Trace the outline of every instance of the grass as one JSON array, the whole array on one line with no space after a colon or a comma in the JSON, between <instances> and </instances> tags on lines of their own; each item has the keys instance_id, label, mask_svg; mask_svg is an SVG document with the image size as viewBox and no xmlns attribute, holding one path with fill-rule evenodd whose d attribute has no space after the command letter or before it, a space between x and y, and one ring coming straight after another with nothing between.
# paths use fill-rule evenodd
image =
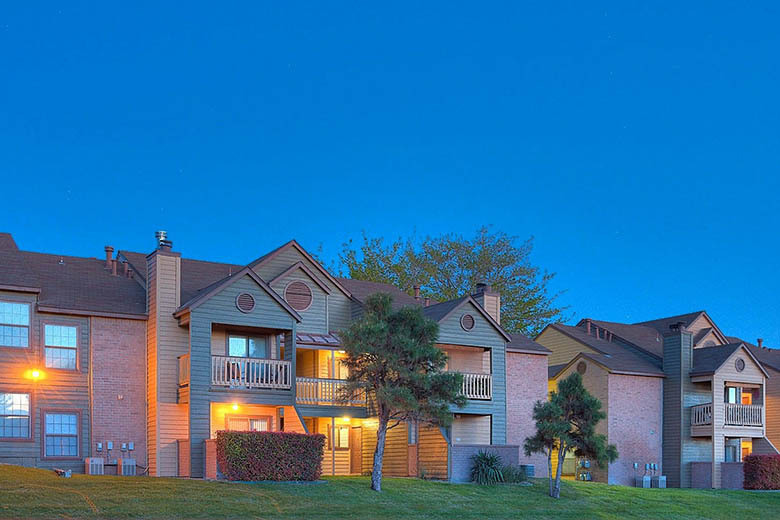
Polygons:
<instances>
[{"instance_id":1,"label":"grass","mask_svg":"<svg viewBox=\"0 0 780 520\"><path fill-rule=\"evenodd\" d=\"M412 479L385 479L381 494L370 491L366 477L329 477L324 484L238 484L166 478L131 477L95 477L75 475L70 479L61 478L49 471L0 465L0 518L373 518L490 519L505 518L594 518L615 519L638 518L702 518L755 519L775 517L780 509L780 493L765 492L656 489L647 490L590 483L564 482L561 499L555 500L546 496L546 480L538 480L531 486L505 485L490 486L458 485Z\"/></svg>"}]
</instances>

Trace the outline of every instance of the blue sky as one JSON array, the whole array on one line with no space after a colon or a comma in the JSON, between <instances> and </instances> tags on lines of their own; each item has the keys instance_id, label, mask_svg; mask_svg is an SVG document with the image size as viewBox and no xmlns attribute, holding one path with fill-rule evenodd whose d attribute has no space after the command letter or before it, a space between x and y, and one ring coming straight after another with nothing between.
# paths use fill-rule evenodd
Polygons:
<instances>
[{"instance_id":1,"label":"blue sky","mask_svg":"<svg viewBox=\"0 0 780 520\"><path fill-rule=\"evenodd\" d=\"M104 243L131 250L151 250L154 230L167 228L177 250L190 257L243 263L292 238L332 260L343 242L366 233L389 237L455 232L469 234L484 224L523 238L535 236L534 262L558 274L553 285L576 316L631 322L706 308L726 333L780 347L778 210L780 147L780 36L777 4L678 3L627 6L625 2L392 3L381 8L360 3L275 3L216 4L56 3L41 7L18 2L0 7L0 168L4 195L0 230L12 232L22 249L100 257Z\"/></svg>"}]
</instances>

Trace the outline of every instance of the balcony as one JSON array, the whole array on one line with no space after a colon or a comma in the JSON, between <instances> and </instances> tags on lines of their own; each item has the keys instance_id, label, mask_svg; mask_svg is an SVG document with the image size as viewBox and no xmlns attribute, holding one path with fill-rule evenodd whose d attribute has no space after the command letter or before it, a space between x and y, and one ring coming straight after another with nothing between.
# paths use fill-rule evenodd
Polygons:
<instances>
[{"instance_id":1,"label":"balcony","mask_svg":"<svg viewBox=\"0 0 780 520\"><path fill-rule=\"evenodd\" d=\"M290 361L241 357L219 356L212 356L211 379L211 385L243 389L276 389L287 390L291 389L291 365Z\"/></svg>"},{"instance_id":2,"label":"balcony","mask_svg":"<svg viewBox=\"0 0 780 520\"><path fill-rule=\"evenodd\" d=\"M367 402L364 396L345 402L339 400L340 392L345 384L345 380L300 377L296 377L296 403L304 405L345 406L366 406Z\"/></svg>"},{"instance_id":3,"label":"balcony","mask_svg":"<svg viewBox=\"0 0 780 520\"><path fill-rule=\"evenodd\" d=\"M468 399L479 400L492 400L492 390L493 382L491 374L473 373L462 373L463 380L461 393Z\"/></svg>"},{"instance_id":4,"label":"balcony","mask_svg":"<svg viewBox=\"0 0 780 520\"><path fill-rule=\"evenodd\" d=\"M748 405L728 403L724 403L724 426L763 427L763 405ZM713 423L713 403L708 403L691 407L691 425L694 429L694 434L705 432L699 427L706 426L711 426Z\"/></svg>"}]
</instances>

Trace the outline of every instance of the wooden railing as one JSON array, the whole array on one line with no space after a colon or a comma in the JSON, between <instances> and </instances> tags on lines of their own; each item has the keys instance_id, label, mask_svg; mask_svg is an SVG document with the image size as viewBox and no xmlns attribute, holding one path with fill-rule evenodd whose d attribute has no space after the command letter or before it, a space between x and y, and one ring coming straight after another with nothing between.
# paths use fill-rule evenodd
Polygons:
<instances>
[{"instance_id":1,"label":"wooden railing","mask_svg":"<svg viewBox=\"0 0 780 520\"><path fill-rule=\"evenodd\" d=\"M339 400L341 390L345 384L345 380L296 377L296 402L300 404L327 405L366 406L366 400L364 395L356 399L349 400L345 402Z\"/></svg>"},{"instance_id":2,"label":"wooden railing","mask_svg":"<svg viewBox=\"0 0 780 520\"><path fill-rule=\"evenodd\" d=\"M190 354L185 354L177 357L178 363L178 382L179 386L184 386L189 384L190 374Z\"/></svg>"},{"instance_id":3,"label":"wooden railing","mask_svg":"<svg viewBox=\"0 0 780 520\"><path fill-rule=\"evenodd\" d=\"M462 390L462 394L469 399L488 400L492 399L492 374L461 373L463 377Z\"/></svg>"},{"instance_id":4,"label":"wooden railing","mask_svg":"<svg viewBox=\"0 0 780 520\"><path fill-rule=\"evenodd\" d=\"M763 407L760 405L748 405L729 403L724 403L724 424L728 426L738 426L761 427L763 424ZM696 426L711 425L713 418L713 407L712 402L691 407L691 425Z\"/></svg>"},{"instance_id":5,"label":"wooden railing","mask_svg":"<svg viewBox=\"0 0 780 520\"><path fill-rule=\"evenodd\" d=\"M749 405L725 403L725 424L732 426L754 426L759 427L763 425L763 407L760 405Z\"/></svg>"},{"instance_id":6,"label":"wooden railing","mask_svg":"<svg viewBox=\"0 0 780 520\"><path fill-rule=\"evenodd\" d=\"M712 425L712 403L708 403L706 404L698 405L691 407L691 426L695 426Z\"/></svg>"},{"instance_id":7,"label":"wooden railing","mask_svg":"<svg viewBox=\"0 0 780 520\"><path fill-rule=\"evenodd\" d=\"M212 385L245 388L291 389L291 365L290 361L222 356L212 356L212 362L211 381Z\"/></svg>"}]
</instances>

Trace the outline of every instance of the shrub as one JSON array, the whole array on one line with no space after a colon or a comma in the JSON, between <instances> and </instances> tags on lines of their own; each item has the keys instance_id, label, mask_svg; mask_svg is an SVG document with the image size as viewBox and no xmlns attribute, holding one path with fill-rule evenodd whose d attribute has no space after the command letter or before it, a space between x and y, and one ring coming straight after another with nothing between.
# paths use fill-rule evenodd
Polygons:
<instances>
[{"instance_id":1,"label":"shrub","mask_svg":"<svg viewBox=\"0 0 780 520\"><path fill-rule=\"evenodd\" d=\"M217 434L216 446L217 461L220 471L230 480L252 481L269 480L282 481L286 480L311 481L320 479L325 436L321 434L303 434L287 432L245 432L221 431Z\"/></svg>"},{"instance_id":2,"label":"shrub","mask_svg":"<svg viewBox=\"0 0 780 520\"><path fill-rule=\"evenodd\" d=\"M780 455L749 455L743 460L744 478L744 488L761 490L780 489Z\"/></svg>"},{"instance_id":3,"label":"shrub","mask_svg":"<svg viewBox=\"0 0 780 520\"><path fill-rule=\"evenodd\" d=\"M487 485L504 482L504 477L502 471L502 462L500 456L494 453L489 453L481 450L471 457L472 462L471 477L472 481L478 484Z\"/></svg>"},{"instance_id":4,"label":"shrub","mask_svg":"<svg viewBox=\"0 0 780 520\"><path fill-rule=\"evenodd\" d=\"M519 483L527 481L527 476L525 470L521 466L509 464L502 467L502 473L505 483Z\"/></svg>"}]
</instances>

